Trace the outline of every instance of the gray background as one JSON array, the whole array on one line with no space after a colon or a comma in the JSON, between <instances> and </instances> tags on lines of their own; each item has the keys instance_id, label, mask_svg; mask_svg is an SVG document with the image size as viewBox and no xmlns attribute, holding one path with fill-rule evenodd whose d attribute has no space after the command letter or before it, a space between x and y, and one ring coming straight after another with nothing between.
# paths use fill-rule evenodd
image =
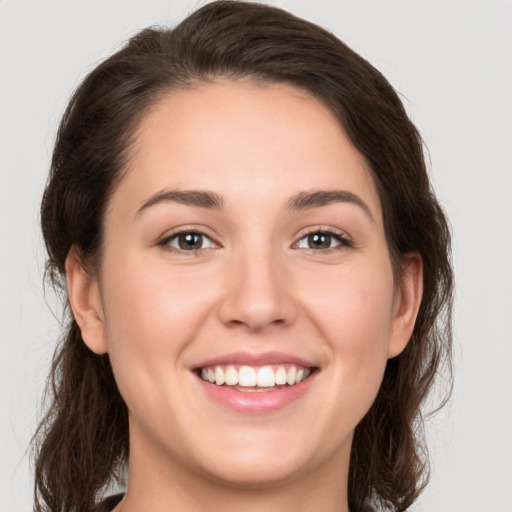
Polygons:
<instances>
[{"instance_id":1,"label":"gray background","mask_svg":"<svg viewBox=\"0 0 512 512\"><path fill-rule=\"evenodd\" d=\"M456 382L452 403L428 426L433 465L432 482L413 510L431 512L512 512L512 294L512 177L512 2L508 0L352 0L327 1L283 0L273 2L330 29L379 68L403 96L405 104L424 137L429 149L433 183L454 227L454 258L458 287L455 315L456 337ZM69 96L84 74L138 29L154 23L175 23L204 2L160 0L0 0L0 141L0 246L0 336L0 512L29 511L32 507L32 484L27 447L38 418L40 398L59 327L50 309L59 310L49 289L45 297L41 283L44 254L38 224L38 207L48 167L56 127Z\"/></svg>"}]
</instances>

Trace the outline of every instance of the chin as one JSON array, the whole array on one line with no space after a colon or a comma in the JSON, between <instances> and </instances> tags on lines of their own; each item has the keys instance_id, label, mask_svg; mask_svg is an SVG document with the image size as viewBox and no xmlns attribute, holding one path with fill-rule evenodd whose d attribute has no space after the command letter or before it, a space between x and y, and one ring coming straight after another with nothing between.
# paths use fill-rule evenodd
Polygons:
<instances>
[{"instance_id":1,"label":"chin","mask_svg":"<svg viewBox=\"0 0 512 512\"><path fill-rule=\"evenodd\" d=\"M234 488L247 489L255 488L270 489L292 482L307 472L319 467L327 456L320 450L308 449L305 441L306 435L304 431L301 436L292 436L290 432L284 433L272 433L267 431L263 436L261 432L256 432L251 435L245 435L249 438L244 443L244 436L240 435L235 442L221 449L217 443L215 451L203 452L203 469L210 474L212 479Z\"/></svg>"},{"instance_id":2,"label":"chin","mask_svg":"<svg viewBox=\"0 0 512 512\"><path fill-rule=\"evenodd\" d=\"M254 460L241 459L231 460L225 460L225 465L221 468L217 467L210 473L213 479L230 487L241 489L270 489L281 486L294 480L302 473L304 465L298 461L279 461L274 457L263 459L254 457Z\"/></svg>"}]
</instances>

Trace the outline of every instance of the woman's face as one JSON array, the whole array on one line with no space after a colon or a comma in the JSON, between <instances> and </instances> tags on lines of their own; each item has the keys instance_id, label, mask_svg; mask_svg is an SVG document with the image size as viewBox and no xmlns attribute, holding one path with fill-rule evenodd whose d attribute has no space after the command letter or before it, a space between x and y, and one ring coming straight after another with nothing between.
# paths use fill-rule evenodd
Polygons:
<instances>
[{"instance_id":1,"label":"woman's face","mask_svg":"<svg viewBox=\"0 0 512 512\"><path fill-rule=\"evenodd\" d=\"M70 294L86 343L97 353L108 351L120 391L129 409L131 466L158 468L161 475L189 469L191 474L237 485L267 485L314 473L342 474L348 466L352 433L376 397L387 359L401 352L409 337L417 307L418 279L405 277L400 286L395 286L384 230L379 197L366 162L350 142L329 110L306 93L285 85L262 86L224 81L170 94L143 119L127 171L112 197L105 218L105 241L98 281L79 282L87 278L69 267ZM82 319L75 290L88 290L92 312L88 322ZM412 276L419 276L420 263L411 257Z\"/></svg>"}]
</instances>

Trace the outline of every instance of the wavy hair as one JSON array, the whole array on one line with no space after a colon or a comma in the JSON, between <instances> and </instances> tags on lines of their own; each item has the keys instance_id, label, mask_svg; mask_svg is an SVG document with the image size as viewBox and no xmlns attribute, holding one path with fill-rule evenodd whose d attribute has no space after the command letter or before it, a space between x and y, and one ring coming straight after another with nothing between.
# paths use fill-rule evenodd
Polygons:
<instances>
[{"instance_id":1,"label":"wavy hair","mask_svg":"<svg viewBox=\"0 0 512 512\"><path fill-rule=\"evenodd\" d=\"M451 377L451 316L453 277L450 259L450 234L447 220L434 195L427 174L421 137L408 117L396 92L380 72L328 31L278 8L258 4L219 0L199 9L174 28L149 28L140 32L87 76L72 97L60 125L41 208L41 225L48 255L47 278L65 291L65 260L73 244L92 265L98 264L103 238L103 218L110 196L123 175L133 142L133 134L144 115L169 91L185 89L217 79L247 79L262 83L290 84L307 92L327 106L337 118L352 142L368 163L380 196L388 245L396 278L400 278L401 255L418 250L424 265L424 294L411 340L402 354L388 361L382 385L374 403L356 429L352 448L348 486L349 506L355 511L376 508L403 512L415 501L428 479L428 459L423 436L421 408L442 365ZM117 389L108 355L96 355L86 347L68 306L66 331L55 353L48 384L50 404L35 436L35 512L89 512L108 486L123 473L129 455L127 409Z\"/></svg>"}]
</instances>

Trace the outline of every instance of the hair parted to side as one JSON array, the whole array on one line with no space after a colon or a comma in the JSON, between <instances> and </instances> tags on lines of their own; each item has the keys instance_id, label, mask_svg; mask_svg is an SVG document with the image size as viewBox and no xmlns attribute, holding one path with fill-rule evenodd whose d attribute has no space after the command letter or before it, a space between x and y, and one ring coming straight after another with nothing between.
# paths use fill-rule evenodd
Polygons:
<instances>
[{"instance_id":1,"label":"hair parted to side","mask_svg":"<svg viewBox=\"0 0 512 512\"><path fill-rule=\"evenodd\" d=\"M71 247L76 246L91 273L100 265L103 236L103 219L109 198L122 176L130 155L134 133L143 116L169 91L186 89L217 79L247 79L262 83L285 83L303 89L328 106L341 123L352 142L368 162L381 199L387 240L396 278L400 278L401 255L418 250L424 262L424 294L412 338L402 354L388 361L381 389L370 410L356 429L351 456L349 483L349 506L354 512L370 507L403 512L415 501L429 478L420 407L432 386L441 365L451 371L451 314L453 279L450 257L450 235L447 221L431 189L427 175L421 138L409 119L395 91L376 69L326 30L275 7L235 1L219 1L202 7L173 29L152 27L137 34L120 50L93 70L74 93L59 127L49 177L41 208L41 224L48 255L47 274L52 284L64 287L66 258ZM84 345L79 328L68 309L69 324L54 357L48 387L52 400L35 436L35 511L89 512L108 484L121 475L128 459L128 417L125 405L118 391L107 355L96 355Z\"/></svg>"}]
</instances>

